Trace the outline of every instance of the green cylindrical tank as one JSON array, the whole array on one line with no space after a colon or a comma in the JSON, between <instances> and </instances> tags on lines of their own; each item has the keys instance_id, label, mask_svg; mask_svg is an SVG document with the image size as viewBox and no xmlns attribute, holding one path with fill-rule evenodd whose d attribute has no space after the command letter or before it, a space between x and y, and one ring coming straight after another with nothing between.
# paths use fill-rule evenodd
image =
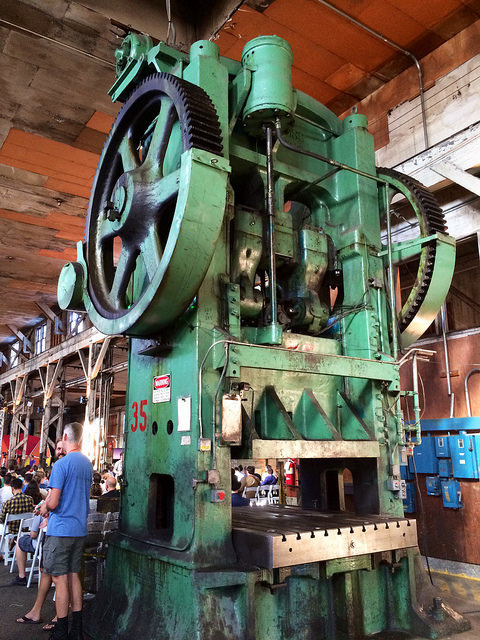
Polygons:
<instances>
[{"instance_id":1,"label":"green cylindrical tank","mask_svg":"<svg viewBox=\"0 0 480 640\"><path fill-rule=\"evenodd\" d=\"M249 42L244 48L241 61L244 67L252 72L252 80L251 89L243 111L243 121L247 129L252 132L261 131L263 124L280 116L283 125L292 118L295 107L295 95L293 90L291 69L293 59L292 50L288 42L277 36L272 36L260 36Z\"/></svg>"}]
</instances>

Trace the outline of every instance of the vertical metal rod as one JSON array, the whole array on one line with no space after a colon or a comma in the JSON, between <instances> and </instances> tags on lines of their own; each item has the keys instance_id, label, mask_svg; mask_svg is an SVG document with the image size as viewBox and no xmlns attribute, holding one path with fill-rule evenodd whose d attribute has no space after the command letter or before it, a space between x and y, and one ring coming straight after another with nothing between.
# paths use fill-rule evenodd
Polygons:
<instances>
[{"instance_id":1,"label":"vertical metal rod","mask_svg":"<svg viewBox=\"0 0 480 640\"><path fill-rule=\"evenodd\" d=\"M381 40L393 48L399 51L411 59L414 63L417 69L418 77L420 101L425 149L429 147L428 133L427 128L424 92L423 77L419 61L413 53L405 49L382 34L369 27L344 11L324 0L317 0L317 1L343 17L362 29Z\"/></svg>"},{"instance_id":2,"label":"vertical metal rod","mask_svg":"<svg viewBox=\"0 0 480 640\"><path fill-rule=\"evenodd\" d=\"M444 350L444 359L446 368L447 390L448 395L450 399L450 418L454 418L454 393L452 393L451 381L450 368L447 339L446 330L447 321L446 308L445 301L441 308L441 314L442 334Z\"/></svg>"},{"instance_id":3,"label":"vertical metal rod","mask_svg":"<svg viewBox=\"0 0 480 640\"><path fill-rule=\"evenodd\" d=\"M389 292L392 321L392 355L396 361L398 357L398 345L396 305L396 300L394 276L392 250L391 227L391 222L389 206L389 189L388 185L384 185L385 193L386 212L387 230L387 247L389 271Z\"/></svg>"},{"instance_id":4,"label":"vertical metal rod","mask_svg":"<svg viewBox=\"0 0 480 640\"><path fill-rule=\"evenodd\" d=\"M277 323L277 304L276 281L275 231L274 229L275 213L275 198L273 174L273 128L270 124L265 127L266 135L266 157L267 179L266 201L267 223L267 242L269 273L269 285L271 312L271 326L275 327Z\"/></svg>"},{"instance_id":5,"label":"vertical metal rod","mask_svg":"<svg viewBox=\"0 0 480 640\"><path fill-rule=\"evenodd\" d=\"M414 396L413 396L415 424L416 436L416 441L418 445L421 441L421 436L420 413L419 399L418 392L418 373L417 354L416 349L413 354L412 363L413 387Z\"/></svg>"}]
</instances>

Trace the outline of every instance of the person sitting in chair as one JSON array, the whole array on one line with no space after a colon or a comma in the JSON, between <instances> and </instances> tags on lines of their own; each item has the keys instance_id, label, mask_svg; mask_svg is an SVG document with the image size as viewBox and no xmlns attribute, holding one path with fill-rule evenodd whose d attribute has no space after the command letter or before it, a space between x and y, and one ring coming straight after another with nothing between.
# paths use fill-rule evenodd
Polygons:
<instances>
[{"instance_id":1,"label":"person sitting in chair","mask_svg":"<svg viewBox=\"0 0 480 640\"><path fill-rule=\"evenodd\" d=\"M232 491L231 497L232 503L232 507L243 506L249 506L250 502L249 498L244 498L241 494L242 490L241 488L241 484L236 476L232 473L231 489Z\"/></svg>"},{"instance_id":2,"label":"person sitting in chair","mask_svg":"<svg viewBox=\"0 0 480 640\"><path fill-rule=\"evenodd\" d=\"M23 485L23 480L17 477L12 479L11 486L13 496L4 502L0 515L0 524L4 525L7 514L21 514L25 512L33 512L34 506L34 501L30 495L22 493ZM15 535L18 533L20 521L16 520L9 523L9 532Z\"/></svg>"},{"instance_id":3,"label":"person sitting in chair","mask_svg":"<svg viewBox=\"0 0 480 640\"><path fill-rule=\"evenodd\" d=\"M11 585L27 585L26 570L27 553L34 554L38 541L41 526L44 520L43 516L37 515L32 520L32 522L29 533L19 536L16 548L16 559L18 567L18 576L12 581Z\"/></svg>"},{"instance_id":4,"label":"person sitting in chair","mask_svg":"<svg viewBox=\"0 0 480 640\"><path fill-rule=\"evenodd\" d=\"M116 489L117 481L115 477L108 476L105 481L106 492L98 498L100 499L109 498L115 498L120 497L120 491Z\"/></svg>"}]
</instances>

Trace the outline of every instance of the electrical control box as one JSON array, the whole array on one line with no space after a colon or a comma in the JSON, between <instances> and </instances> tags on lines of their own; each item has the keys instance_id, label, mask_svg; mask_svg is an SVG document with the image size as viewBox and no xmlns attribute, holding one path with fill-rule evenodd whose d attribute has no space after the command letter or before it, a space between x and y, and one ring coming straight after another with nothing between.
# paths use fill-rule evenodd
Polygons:
<instances>
[{"instance_id":1,"label":"electrical control box","mask_svg":"<svg viewBox=\"0 0 480 640\"><path fill-rule=\"evenodd\" d=\"M462 504L460 484L457 480L447 480L441 482L442 495L443 499L443 506L447 508L452 508L457 509L462 508L463 504Z\"/></svg>"},{"instance_id":2,"label":"electrical control box","mask_svg":"<svg viewBox=\"0 0 480 640\"><path fill-rule=\"evenodd\" d=\"M438 458L450 458L450 448L449 444L450 436L434 436L435 448L435 453Z\"/></svg>"},{"instance_id":3,"label":"electrical control box","mask_svg":"<svg viewBox=\"0 0 480 640\"><path fill-rule=\"evenodd\" d=\"M413 461L409 458L409 467L413 473L416 467L416 473L434 474L438 474L438 461L435 450L435 438L428 436L423 438L421 444L415 447L414 450Z\"/></svg>"},{"instance_id":4,"label":"electrical control box","mask_svg":"<svg viewBox=\"0 0 480 640\"><path fill-rule=\"evenodd\" d=\"M412 513L416 511L416 504L415 483L406 483L405 488L405 496L403 500L404 513Z\"/></svg>"},{"instance_id":5,"label":"electrical control box","mask_svg":"<svg viewBox=\"0 0 480 640\"><path fill-rule=\"evenodd\" d=\"M479 443L478 436L469 435L465 433L449 437L453 475L455 478L470 479L479 479L479 467L477 451Z\"/></svg>"},{"instance_id":6,"label":"electrical control box","mask_svg":"<svg viewBox=\"0 0 480 640\"><path fill-rule=\"evenodd\" d=\"M449 478L453 475L452 468L452 463L450 459L445 459L445 458L439 460L439 476L445 478Z\"/></svg>"},{"instance_id":7,"label":"electrical control box","mask_svg":"<svg viewBox=\"0 0 480 640\"><path fill-rule=\"evenodd\" d=\"M439 477L435 476L431 476L426 478L426 483L427 495L438 496L442 494L441 482Z\"/></svg>"}]
</instances>

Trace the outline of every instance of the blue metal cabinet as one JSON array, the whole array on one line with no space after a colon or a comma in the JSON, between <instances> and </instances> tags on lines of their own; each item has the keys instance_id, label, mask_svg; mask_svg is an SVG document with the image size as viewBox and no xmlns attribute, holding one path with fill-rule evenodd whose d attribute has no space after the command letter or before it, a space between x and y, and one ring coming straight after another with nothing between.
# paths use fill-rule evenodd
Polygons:
<instances>
[{"instance_id":1,"label":"blue metal cabinet","mask_svg":"<svg viewBox=\"0 0 480 640\"><path fill-rule=\"evenodd\" d=\"M444 507L458 509L463 507L461 496L460 483L455 480L448 480L446 481L442 481L441 486L442 490L443 504Z\"/></svg>"},{"instance_id":2,"label":"blue metal cabinet","mask_svg":"<svg viewBox=\"0 0 480 640\"><path fill-rule=\"evenodd\" d=\"M427 436L428 437L423 438L420 445L414 447L414 455L415 465L417 473L438 474L438 460L435 453L435 438ZM409 457L409 469L414 472L413 461Z\"/></svg>"},{"instance_id":3,"label":"blue metal cabinet","mask_svg":"<svg viewBox=\"0 0 480 640\"><path fill-rule=\"evenodd\" d=\"M403 500L404 513L412 513L416 511L416 501L415 488L415 484L411 482L406 483L405 490L405 496Z\"/></svg>"},{"instance_id":4,"label":"blue metal cabinet","mask_svg":"<svg viewBox=\"0 0 480 640\"><path fill-rule=\"evenodd\" d=\"M452 476L453 475L452 468L452 464L451 460L447 459L440 459L439 462L439 476L444 478L448 478Z\"/></svg>"},{"instance_id":5,"label":"blue metal cabinet","mask_svg":"<svg viewBox=\"0 0 480 640\"><path fill-rule=\"evenodd\" d=\"M407 465L401 465L400 468L400 475L401 479L407 481L411 481L415 479L415 475L414 474L410 469L407 462Z\"/></svg>"},{"instance_id":6,"label":"blue metal cabinet","mask_svg":"<svg viewBox=\"0 0 480 640\"><path fill-rule=\"evenodd\" d=\"M426 483L427 495L438 496L442 494L441 482L439 477L436 476L426 477Z\"/></svg>"},{"instance_id":7,"label":"blue metal cabinet","mask_svg":"<svg viewBox=\"0 0 480 640\"><path fill-rule=\"evenodd\" d=\"M438 458L449 458L450 456L449 436L434 436L435 446L435 453Z\"/></svg>"},{"instance_id":8,"label":"blue metal cabinet","mask_svg":"<svg viewBox=\"0 0 480 640\"><path fill-rule=\"evenodd\" d=\"M454 478L471 479L479 479L479 468L477 450L479 447L478 436L474 436L466 434L459 434L461 435L450 436L450 446L453 474Z\"/></svg>"}]
</instances>

